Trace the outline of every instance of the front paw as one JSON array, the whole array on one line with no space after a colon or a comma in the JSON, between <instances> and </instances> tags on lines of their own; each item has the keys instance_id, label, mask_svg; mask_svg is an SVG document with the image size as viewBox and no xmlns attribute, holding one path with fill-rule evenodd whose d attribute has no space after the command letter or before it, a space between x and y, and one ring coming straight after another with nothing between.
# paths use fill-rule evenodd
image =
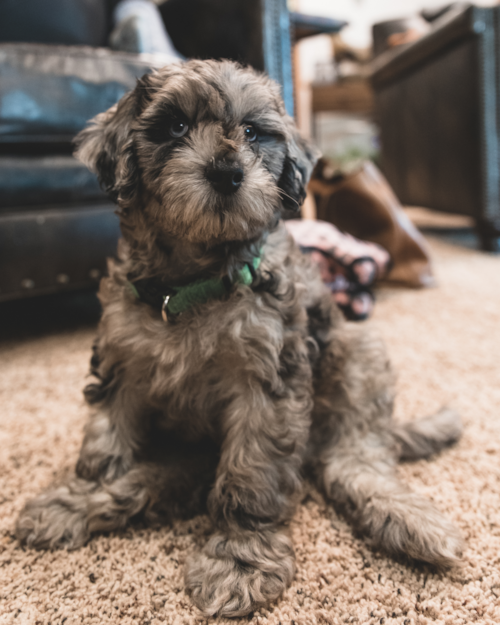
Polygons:
<instances>
[{"instance_id":1,"label":"front paw","mask_svg":"<svg viewBox=\"0 0 500 625\"><path fill-rule=\"evenodd\" d=\"M293 548L289 537L283 532L268 531L261 532L243 532L230 537L218 534L211 538L201 553L196 554L187 563L185 576L187 588L195 604L207 617L218 616L234 617L246 615L260 606L265 605L278 598L291 583L295 569Z\"/></svg>"}]
</instances>

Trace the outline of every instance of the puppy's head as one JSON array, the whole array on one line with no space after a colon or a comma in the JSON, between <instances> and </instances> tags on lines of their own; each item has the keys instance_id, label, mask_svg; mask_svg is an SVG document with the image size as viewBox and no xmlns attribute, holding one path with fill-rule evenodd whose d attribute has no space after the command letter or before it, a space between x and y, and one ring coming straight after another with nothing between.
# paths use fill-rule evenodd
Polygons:
<instances>
[{"instance_id":1,"label":"puppy's head","mask_svg":"<svg viewBox=\"0 0 500 625\"><path fill-rule=\"evenodd\" d=\"M97 117L77 138L77 157L98 175L102 185L118 203L125 216L139 210L158 235L172 236L194 242L218 242L253 238L270 226L283 209L298 211L305 195L304 191L318 153L299 136L291 118L287 116L277 85L267 77L228 61L191 61L182 65L170 65L139 80L135 89L123 97L119 103Z\"/></svg>"}]
</instances>

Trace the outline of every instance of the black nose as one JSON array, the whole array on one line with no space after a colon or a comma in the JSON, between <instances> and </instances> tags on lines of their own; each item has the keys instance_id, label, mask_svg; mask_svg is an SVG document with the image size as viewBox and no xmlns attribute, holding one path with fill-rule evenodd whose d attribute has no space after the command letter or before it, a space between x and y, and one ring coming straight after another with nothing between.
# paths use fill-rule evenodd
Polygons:
<instances>
[{"instance_id":1,"label":"black nose","mask_svg":"<svg viewBox=\"0 0 500 625\"><path fill-rule=\"evenodd\" d=\"M220 162L209 166L206 170L205 176L210 182L213 188L217 191L224 194L231 194L237 191L241 185L244 177L243 170L237 166Z\"/></svg>"}]
</instances>

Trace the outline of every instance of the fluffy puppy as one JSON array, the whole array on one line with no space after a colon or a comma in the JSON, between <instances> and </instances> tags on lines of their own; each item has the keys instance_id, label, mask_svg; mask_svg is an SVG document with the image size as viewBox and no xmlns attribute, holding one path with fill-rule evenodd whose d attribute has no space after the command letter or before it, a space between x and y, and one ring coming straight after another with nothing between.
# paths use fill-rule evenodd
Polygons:
<instances>
[{"instance_id":1,"label":"fluffy puppy","mask_svg":"<svg viewBox=\"0 0 500 625\"><path fill-rule=\"evenodd\" d=\"M401 426L392 421L393 376L382 344L357 327L345 323L314 267L298 250L279 222L282 211L298 209L317 153L300 138L283 105L277 85L265 76L230 62L191 61L181 66L172 65L144 77L118 104L99 116L78 136L78 157L92 169L118 204L123 236L118 259L109 263L109 276L102 281L99 296L104 310L90 367L96 380L84 390L92 411L76 468L76 478L29 501L19 516L16 535L31 548L75 548L84 544L93 532L120 528L138 514L151 523L208 508L215 530L205 547L187 562L185 580L193 600L205 615L241 616L279 597L294 576L294 555L288 527L306 474L376 547L441 567L455 564L462 544L456 529L425 499L413 493L399 481L394 470L398 460L424 458L460 437L460 419L449 411Z\"/></svg>"}]
</instances>

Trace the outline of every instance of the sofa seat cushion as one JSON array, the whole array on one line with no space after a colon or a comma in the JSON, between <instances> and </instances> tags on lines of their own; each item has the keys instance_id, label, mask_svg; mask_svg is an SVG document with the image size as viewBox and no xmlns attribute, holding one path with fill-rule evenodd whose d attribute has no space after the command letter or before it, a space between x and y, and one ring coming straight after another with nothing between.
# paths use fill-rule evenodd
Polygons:
<instances>
[{"instance_id":1,"label":"sofa seat cushion","mask_svg":"<svg viewBox=\"0 0 500 625\"><path fill-rule=\"evenodd\" d=\"M119 221L113 203L106 202L89 205L63 205L43 211L37 209L20 211L16 213L0 213L0 301L39 294L64 291L74 289L95 288L106 269L106 257L114 255L120 234Z\"/></svg>"},{"instance_id":2,"label":"sofa seat cushion","mask_svg":"<svg viewBox=\"0 0 500 625\"><path fill-rule=\"evenodd\" d=\"M99 185L96 176L72 156L16 157L8 157L0 156L0 211L23 206L35 206L39 207L63 203L84 202L94 200L104 200L105 196Z\"/></svg>"}]
</instances>

